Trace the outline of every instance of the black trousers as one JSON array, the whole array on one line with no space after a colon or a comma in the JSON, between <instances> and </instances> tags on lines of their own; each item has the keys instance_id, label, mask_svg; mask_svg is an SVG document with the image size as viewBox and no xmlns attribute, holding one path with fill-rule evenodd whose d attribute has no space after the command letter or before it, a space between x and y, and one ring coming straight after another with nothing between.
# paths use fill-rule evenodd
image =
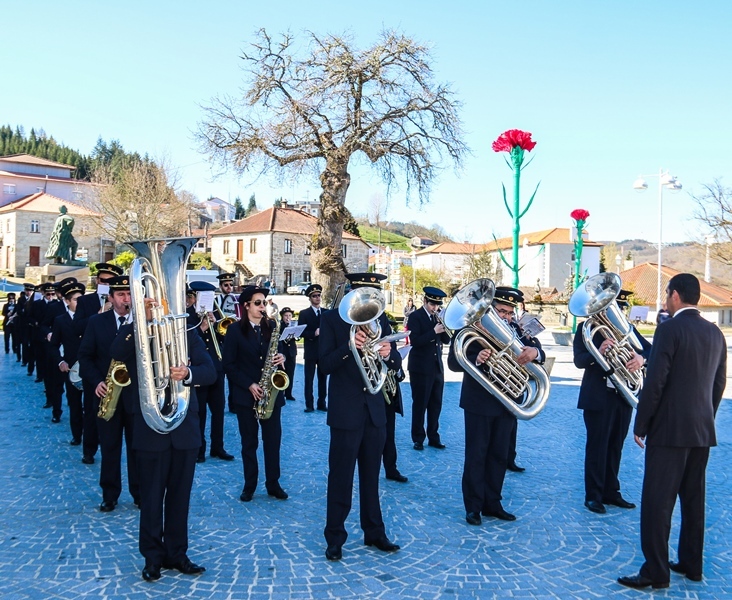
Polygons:
<instances>
[{"instance_id":1,"label":"black trousers","mask_svg":"<svg viewBox=\"0 0 732 600\"><path fill-rule=\"evenodd\" d=\"M289 384L285 392L285 398L290 399L294 398L292 393L294 382L294 377L296 365L296 357L286 356L285 364L284 369L288 376L289 380ZM312 391L312 379L311 381L311 393Z\"/></svg>"},{"instance_id":2,"label":"black trousers","mask_svg":"<svg viewBox=\"0 0 732 600\"><path fill-rule=\"evenodd\" d=\"M412 441L422 443L427 439L433 443L440 443L439 426L439 417L441 412L444 383L444 374L436 368L432 374L414 373L410 371L410 384L412 396L412 420L411 429ZM425 411L427 415L427 428L425 434Z\"/></svg>"},{"instance_id":3,"label":"black trousers","mask_svg":"<svg viewBox=\"0 0 732 600\"><path fill-rule=\"evenodd\" d=\"M47 373L47 361L45 349L46 342L42 338L40 333L34 329L31 347L35 358L36 378L44 380ZM29 373L32 372L29 362Z\"/></svg>"},{"instance_id":4,"label":"black trousers","mask_svg":"<svg viewBox=\"0 0 732 600\"><path fill-rule=\"evenodd\" d=\"M506 471L511 434L516 418L508 414L499 416L486 416L464 411L465 433L465 459L462 480L462 492L466 512L495 511L501 508L502 490Z\"/></svg>"},{"instance_id":5,"label":"black trousers","mask_svg":"<svg viewBox=\"0 0 732 600\"><path fill-rule=\"evenodd\" d=\"M313 386L318 360L305 360L305 374L304 389L306 408L313 408L314 402L314 393ZM318 391L317 407L321 409L326 407L327 383L327 375L322 373L320 369L317 367Z\"/></svg>"},{"instance_id":6,"label":"black trousers","mask_svg":"<svg viewBox=\"0 0 732 600\"><path fill-rule=\"evenodd\" d=\"M345 527L345 522L351 510L355 467L358 462L360 511L360 523L365 542L375 541L385 536L385 528L380 507L378 486L381 458L386 436L385 426L377 427L372 424L367 407L363 406L362 426L357 430L342 430L331 427L330 434L328 485L327 494L327 518L324 533L327 545L343 546L348 536Z\"/></svg>"},{"instance_id":7,"label":"black trousers","mask_svg":"<svg viewBox=\"0 0 732 600\"><path fill-rule=\"evenodd\" d=\"M678 545L678 560L686 569L687 574L702 575L705 514L705 473L709 455L709 447L692 448L655 446L651 445L645 449L645 469L642 492L640 525L641 533L641 546L645 559L639 574L658 582L667 582L670 578L668 545L673 511L678 494L681 510L681 524Z\"/></svg>"},{"instance_id":8,"label":"black trousers","mask_svg":"<svg viewBox=\"0 0 732 600\"><path fill-rule=\"evenodd\" d=\"M187 556L188 544L188 519L191 491L194 477L197 449L180 450L171 448L165 451L157 452L135 450L138 473L139 471L140 512L139 549L146 562L157 564L179 562Z\"/></svg>"},{"instance_id":9,"label":"black trousers","mask_svg":"<svg viewBox=\"0 0 732 600\"><path fill-rule=\"evenodd\" d=\"M63 376L66 390L67 404L69 408L69 420L72 438L76 440L83 440L84 417L83 402L83 392L75 387L70 381L68 373L64 373Z\"/></svg>"},{"instance_id":10,"label":"black trousers","mask_svg":"<svg viewBox=\"0 0 732 600\"><path fill-rule=\"evenodd\" d=\"M633 409L614 389L607 389L602 410L583 410L583 416L587 434L586 438L584 474L585 486L585 501L609 502L621 497L619 474L623 445L628 432Z\"/></svg>"},{"instance_id":11,"label":"black trousers","mask_svg":"<svg viewBox=\"0 0 732 600\"><path fill-rule=\"evenodd\" d=\"M140 499L138 470L135 452L132 448L133 428L134 416L125 410L121 398L113 416L109 421L97 417L97 423L101 453L100 484L104 501L117 501L121 493L122 488L121 477L121 460L123 437L126 446L128 483L129 491L134 500ZM99 403L97 399L95 415L98 410Z\"/></svg>"},{"instance_id":12,"label":"black trousers","mask_svg":"<svg viewBox=\"0 0 732 600\"><path fill-rule=\"evenodd\" d=\"M257 451L259 440L259 430L261 426L265 473L265 486L268 491L279 488L280 468L280 450L282 433L281 422L281 406L275 406L270 418L262 421L257 420L253 408L238 407L236 412L242 446L242 456L244 475L244 492L254 493L258 483L258 468Z\"/></svg>"},{"instance_id":13,"label":"black trousers","mask_svg":"<svg viewBox=\"0 0 732 600\"><path fill-rule=\"evenodd\" d=\"M35 368L35 354L32 342L33 329L28 325L26 325L22 334L22 364L27 367L27 374L32 374Z\"/></svg>"},{"instance_id":14,"label":"black trousers","mask_svg":"<svg viewBox=\"0 0 732 600\"><path fill-rule=\"evenodd\" d=\"M84 380L83 403L83 413L84 417L83 428L83 443L82 448L84 456L93 457L96 455L99 445L99 441L97 425L98 418L97 415L99 404L99 400L96 395L94 388Z\"/></svg>"},{"instance_id":15,"label":"black trousers","mask_svg":"<svg viewBox=\"0 0 732 600\"><path fill-rule=\"evenodd\" d=\"M52 406L52 415L59 418L62 414L62 403L64 387L65 374L60 371L57 365L49 364L44 381L44 388L47 400Z\"/></svg>"},{"instance_id":16,"label":"black trousers","mask_svg":"<svg viewBox=\"0 0 732 600\"><path fill-rule=\"evenodd\" d=\"M393 407L394 400L392 403L386 405L386 435L383 453L383 463L386 476L393 476L399 473L397 466L397 451L395 439L396 412Z\"/></svg>"},{"instance_id":17,"label":"black trousers","mask_svg":"<svg viewBox=\"0 0 732 600\"><path fill-rule=\"evenodd\" d=\"M217 453L224 450L224 423L225 401L225 377L222 371L218 376L217 380L213 385L207 386L203 386L196 388L196 394L199 406L199 416L202 444L199 452L199 456L205 456L207 442L206 444L205 432L207 417L207 406L211 413L210 440L211 438L211 453Z\"/></svg>"}]
</instances>

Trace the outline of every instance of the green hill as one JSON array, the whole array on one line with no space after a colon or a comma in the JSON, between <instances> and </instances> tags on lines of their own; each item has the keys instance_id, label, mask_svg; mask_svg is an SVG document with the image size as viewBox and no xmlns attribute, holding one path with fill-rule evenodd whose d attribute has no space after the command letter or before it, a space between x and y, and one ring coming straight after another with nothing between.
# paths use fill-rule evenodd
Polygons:
<instances>
[{"instance_id":1,"label":"green hill","mask_svg":"<svg viewBox=\"0 0 732 600\"><path fill-rule=\"evenodd\" d=\"M362 239L367 242L376 245L381 241L382 245L388 246L396 250L403 250L409 252L413 249L409 246L409 238L381 229L380 235L378 228L365 225L359 224L359 232Z\"/></svg>"}]
</instances>

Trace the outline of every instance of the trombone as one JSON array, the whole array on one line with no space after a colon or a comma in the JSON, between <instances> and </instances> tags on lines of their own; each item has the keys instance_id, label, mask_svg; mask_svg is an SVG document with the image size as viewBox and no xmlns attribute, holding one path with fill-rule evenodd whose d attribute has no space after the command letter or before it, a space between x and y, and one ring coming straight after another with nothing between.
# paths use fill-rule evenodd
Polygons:
<instances>
[{"instance_id":1,"label":"trombone","mask_svg":"<svg viewBox=\"0 0 732 600\"><path fill-rule=\"evenodd\" d=\"M234 315L226 315L223 311L218 301L214 301L214 310L218 311L221 319L217 321L216 326L216 330L220 335L225 336L227 332L229 326L239 321L239 318Z\"/></svg>"}]
</instances>

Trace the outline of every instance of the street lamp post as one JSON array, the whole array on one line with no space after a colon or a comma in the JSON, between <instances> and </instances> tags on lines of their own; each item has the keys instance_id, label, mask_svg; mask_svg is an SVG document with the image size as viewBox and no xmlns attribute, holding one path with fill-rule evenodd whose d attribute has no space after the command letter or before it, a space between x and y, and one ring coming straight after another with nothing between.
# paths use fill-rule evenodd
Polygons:
<instances>
[{"instance_id":1,"label":"street lamp post","mask_svg":"<svg viewBox=\"0 0 732 600\"><path fill-rule=\"evenodd\" d=\"M639 191L644 191L648 189L648 185L643 177L658 177L659 184L658 199L658 242L657 287L656 314L660 313L662 302L661 298L662 280L662 274L661 270L662 264L662 242L663 192L664 188L676 191L682 189L682 185L677 178L661 168L657 174L641 176L634 182L633 188Z\"/></svg>"}]
</instances>

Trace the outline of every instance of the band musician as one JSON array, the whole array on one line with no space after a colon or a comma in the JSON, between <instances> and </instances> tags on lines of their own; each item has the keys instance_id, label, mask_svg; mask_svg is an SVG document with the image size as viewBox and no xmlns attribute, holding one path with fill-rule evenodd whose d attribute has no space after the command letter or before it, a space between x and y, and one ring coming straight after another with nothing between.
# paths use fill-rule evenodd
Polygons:
<instances>
[{"instance_id":1,"label":"band musician","mask_svg":"<svg viewBox=\"0 0 732 600\"><path fill-rule=\"evenodd\" d=\"M327 374L319 367L319 342L321 317L326 311L321 308L322 288L319 284L312 284L305 290L310 302L310 306L300 311L298 319L298 325L307 325L302 334L304 342L304 383L305 407L304 412L309 413L314 411L314 380L317 370L317 378L318 382L317 389L318 396L317 401L317 410L322 411L327 411L326 399L327 389Z\"/></svg>"},{"instance_id":2,"label":"band musician","mask_svg":"<svg viewBox=\"0 0 732 600\"><path fill-rule=\"evenodd\" d=\"M296 366L297 352L298 352L296 338L289 336L281 340L282 344L283 353L285 357L285 362L284 369L288 376L289 380L289 384L285 392L285 400L296 401L292 394ZM281 320L280 327L280 332L292 324L293 316L293 310L288 307L283 307L280 311Z\"/></svg>"}]
</instances>

